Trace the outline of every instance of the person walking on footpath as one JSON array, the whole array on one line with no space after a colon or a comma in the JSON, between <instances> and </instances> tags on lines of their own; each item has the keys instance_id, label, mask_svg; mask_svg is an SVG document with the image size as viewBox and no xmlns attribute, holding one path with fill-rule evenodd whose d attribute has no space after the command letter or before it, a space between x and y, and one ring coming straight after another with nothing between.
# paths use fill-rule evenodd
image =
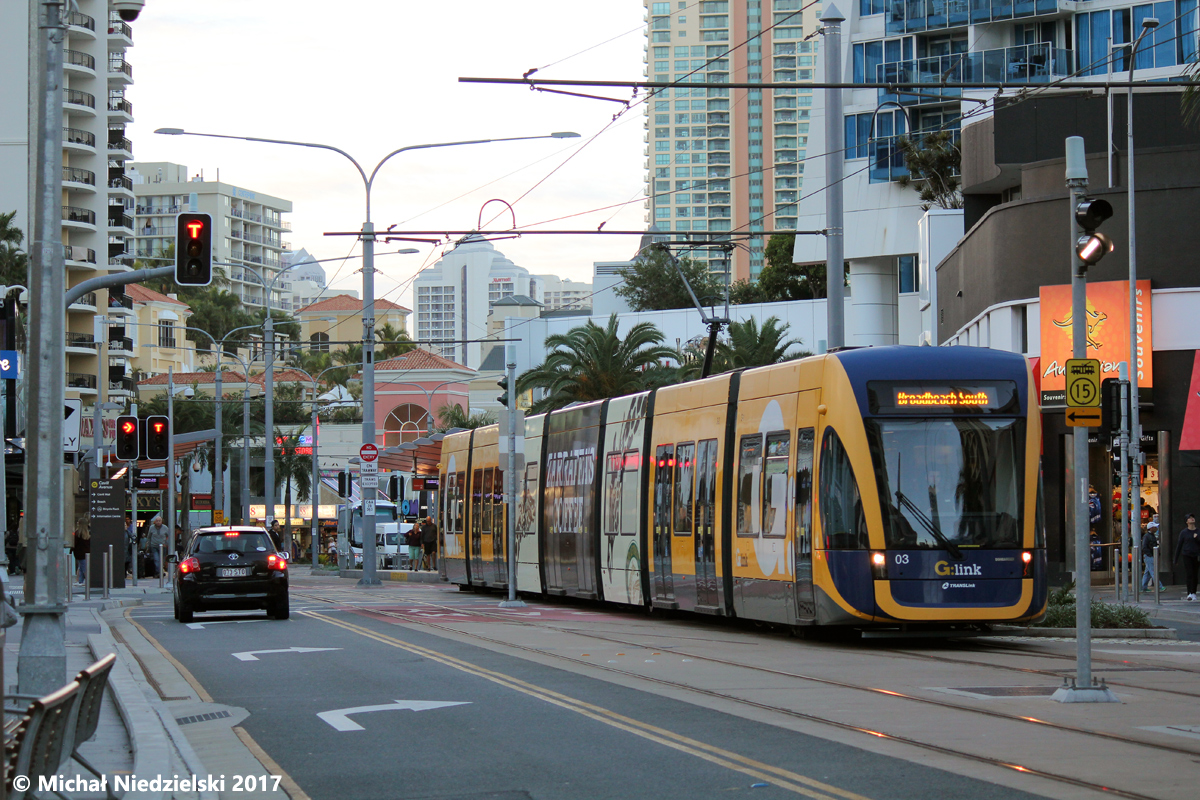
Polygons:
<instances>
[{"instance_id":1,"label":"person walking on footpath","mask_svg":"<svg viewBox=\"0 0 1200 800\"><path fill-rule=\"evenodd\" d=\"M423 553L422 534L424 523L419 524L414 524L405 534L405 543L408 548L409 564L410 569L415 570L419 568Z\"/></svg>"},{"instance_id":2,"label":"person walking on footpath","mask_svg":"<svg viewBox=\"0 0 1200 800\"><path fill-rule=\"evenodd\" d=\"M161 548L165 548L170 540L171 531L164 523L161 515L154 517L148 531L148 543L151 559L155 566L155 577L162 575L162 564L160 558Z\"/></svg>"},{"instance_id":3,"label":"person walking on footpath","mask_svg":"<svg viewBox=\"0 0 1200 800\"><path fill-rule=\"evenodd\" d=\"M90 550L90 524L88 515L83 515L77 521L74 533L74 540L72 551L76 563L77 583L82 586L87 579L86 570L86 560Z\"/></svg>"},{"instance_id":4,"label":"person walking on footpath","mask_svg":"<svg viewBox=\"0 0 1200 800\"><path fill-rule=\"evenodd\" d=\"M137 544L138 534L136 525L131 514L125 514L126 525L125 532L126 536L125 559L126 573L131 576L135 574L134 572L137 568L138 549Z\"/></svg>"},{"instance_id":5,"label":"person walking on footpath","mask_svg":"<svg viewBox=\"0 0 1200 800\"><path fill-rule=\"evenodd\" d=\"M1198 567L1200 560L1200 531L1197 527L1196 515L1188 513L1185 518L1186 526L1180 533L1175 549L1175 562L1182 562L1185 574L1187 592L1186 601L1196 601Z\"/></svg>"},{"instance_id":6,"label":"person walking on footpath","mask_svg":"<svg viewBox=\"0 0 1200 800\"><path fill-rule=\"evenodd\" d=\"M1146 527L1146 531L1141 540L1140 546L1144 565L1144 569L1141 584L1142 591L1149 591L1158 574L1155 556L1155 550L1159 545L1158 533L1159 529L1159 515L1155 513ZM1158 585L1161 592L1164 588L1160 579Z\"/></svg>"},{"instance_id":7,"label":"person walking on footpath","mask_svg":"<svg viewBox=\"0 0 1200 800\"><path fill-rule=\"evenodd\" d=\"M423 546L424 554L422 561L422 569L426 568L432 570L436 570L436 558L437 536L438 530L432 516L428 516L421 527L421 542Z\"/></svg>"}]
</instances>

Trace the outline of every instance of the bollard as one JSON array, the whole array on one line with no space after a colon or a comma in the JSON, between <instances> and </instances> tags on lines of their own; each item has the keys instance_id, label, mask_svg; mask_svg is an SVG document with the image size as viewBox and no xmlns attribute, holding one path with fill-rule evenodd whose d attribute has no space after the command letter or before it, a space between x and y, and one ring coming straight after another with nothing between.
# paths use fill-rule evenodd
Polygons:
<instances>
[{"instance_id":1,"label":"bollard","mask_svg":"<svg viewBox=\"0 0 1200 800\"><path fill-rule=\"evenodd\" d=\"M104 570L102 586L102 599L110 599L111 570L112 560L112 547L110 544L104 554Z\"/></svg>"},{"instance_id":2,"label":"bollard","mask_svg":"<svg viewBox=\"0 0 1200 800\"><path fill-rule=\"evenodd\" d=\"M131 548L132 553L130 561L131 561L132 587L138 587L139 559L140 554L135 537L133 545L126 544L126 548Z\"/></svg>"},{"instance_id":3,"label":"bollard","mask_svg":"<svg viewBox=\"0 0 1200 800\"><path fill-rule=\"evenodd\" d=\"M158 585L160 589L164 588L164 572L162 568L165 545L159 545L159 557L156 566L156 570L158 573Z\"/></svg>"},{"instance_id":4,"label":"bollard","mask_svg":"<svg viewBox=\"0 0 1200 800\"><path fill-rule=\"evenodd\" d=\"M1152 577L1154 589L1155 605L1161 605L1159 594L1160 581L1159 574L1159 546L1155 546L1153 553L1153 573Z\"/></svg>"},{"instance_id":5,"label":"bollard","mask_svg":"<svg viewBox=\"0 0 1200 800\"><path fill-rule=\"evenodd\" d=\"M85 570L84 593L84 600L90 600L90 554L85 555Z\"/></svg>"}]
</instances>

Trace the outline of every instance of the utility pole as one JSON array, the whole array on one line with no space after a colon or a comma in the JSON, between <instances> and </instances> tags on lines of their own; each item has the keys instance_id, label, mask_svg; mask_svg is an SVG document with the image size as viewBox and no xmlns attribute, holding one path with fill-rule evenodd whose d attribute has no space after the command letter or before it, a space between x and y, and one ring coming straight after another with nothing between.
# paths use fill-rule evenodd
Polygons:
<instances>
[{"instance_id":1,"label":"utility pole","mask_svg":"<svg viewBox=\"0 0 1200 800\"><path fill-rule=\"evenodd\" d=\"M827 350L845 346L844 297L844 227L843 212L844 130L843 126L844 108L841 88L826 88L825 92L826 172L826 214ZM829 2L821 19L825 73L825 81L830 84L840 84L842 75L840 25L845 19L833 4Z\"/></svg>"},{"instance_id":2,"label":"utility pole","mask_svg":"<svg viewBox=\"0 0 1200 800\"><path fill-rule=\"evenodd\" d=\"M62 18L63 4L54 0L29 0L31 24L36 25L31 48L31 75L37 75L31 98L36 105L30 152L34 176L34 218L29 276L29 328L39 333L28 341L28 379L29 401L25 495L27 554L21 642L18 665L18 692L43 695L66 684L66 654L62 620L63 540L63 469L62 430L65 389L65 272L61 220L63 50L66 27Z\"/></svg>"},{"instance_id":3,"label":"utility pole","mask_svg":"<svg viewBox=\"0 0 1200 800\"><path fill-rule=\"evenodd\" d=\"M1074 530L1076 565L1076 617L1077 665L1076 683L1072 688L1063 687L1056 692L1053 699L1063 702L1120 702L1109 689L1094 684L1091 669L1091 577L1088 492L1089 480L1088 453L1088 428L1076 428L1072 436ZM1082 137L1067 137L1066 142L1066 183L1070 193L1069 209L1070 222L1069 261L1072 280L1072 323L1073 357L1078 360L1087 358L1086 264L1078 257L1077 246L1082 232L1076 212L1089 184L1084 141Z\"/></svg>"},{"instance_id":4,"label":"utility pole","mask_svg":"<svg viewBox=\"0 0 1200 800\"><path fill-rule=\"evenodd\" d=\"M375 396L374 351L375 302L374 293L374 250L375 240L373 223L369 220L369 187L367 219L362 225L361 236L363 255L363 298L362 311L363 333L363 353L362 396L363 418L362 439L364 444L375 442ZM376 514L366 514L364 509L362 549L363 553L362 576L357 585L369 587L381 585L377 575L376 552ZM363 488L362 500L364 507L368 491L372 492L372 498L377 497L377 490Z\"/></svg>"},{"instance_id":5,"label":"utility pole","mask_svg":"<svg viewBox=\"0 0 1200 800\"><path fill-rule=\"evenodd\" d=\"M176 523L175 516L176 511L175 504L176 489L175 472L176 463L174 441L175 418L173 412L174 385L173 378L173 365L168 367L168 457L165 465L168 483L167 494L168 518L166 522L168 527L169 545L166 552L174 552L174 527ZM160 570L166 565L159 564Z\"/></svg>"},{"instance_id":6,"label":"utility pole","mask_svg":"<svg viewBox=\"0 0 1200 800\"><path fill-rule=\"evenodd\" d=\"M312 471L310 497L311 509L311 530L312 566L314 570L318 567L319 555L319 539L318 506L320 495L320 477L318 455L318 409L316 403L316 390L314 386L314 403L311 415L312 441ZM397 539L397 565L399 555L400 539Z\"/></svg>"},{"instance_id":7,"label":"utility pole","mask_svg":"<svg viewBox=\"0 0 1200 800\"><path fill-rule=\"evenodd\" d=\"M273 359L274 355L273 318L270 308L270 288L267 288L264 300L267 310L264 325L265 368L264 391L265 402L264 415L265 438L264 453L264 493L265 515L264 524L269 524L275 513L275 485L274 452L275 441L273 413Z\"/></svg>"},{"instance_id":8,"label":"utility pole","mask_svg":"<svg viewBox=\"0 0 1200 800\"><path fill-rule=\"evenodd\" d=\"M218 362L216 367L215 384L215 426L216 431L215 442L215 465L213 469L213 509L222 509L223 524L229 524L224 502L224 492L222 450L223 426L223 400L222 369L220 363L220 353L218 353Z\"/></svg>"},{"instance_id":9,"label":"utility pole","mask_svg":"<svg viewBox=\"0 0 1200 800\"><path fill-rule=\"evenodd\" d=\"M507 348L507 364L508 434L507 438L508 460L505 491L507 510L507 561L508 565L507 600L500 603L500 608L523 608L526 604L516 598L517 569L516 552L516 531L518 488L517 466L518 462L516 450L518 415L516 383L516 349L510 344Z\"/></svg>"}]
</instances>

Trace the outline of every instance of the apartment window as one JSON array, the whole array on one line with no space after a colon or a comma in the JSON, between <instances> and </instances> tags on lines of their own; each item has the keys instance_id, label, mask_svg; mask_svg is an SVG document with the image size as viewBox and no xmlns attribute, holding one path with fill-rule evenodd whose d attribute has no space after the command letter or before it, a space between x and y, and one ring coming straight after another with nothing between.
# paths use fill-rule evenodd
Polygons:
<instances>
[{"instance_id":1,"label":"apartment window","mask_svg":"<svg viewBox=\"0 0 1200 800\"><path fill-rule=\"evenodd\" d=\"M914 293L919 291L918 255L904 255L897 258L898 292L903 293Z\"/></svg>"},{"instance_id":2,"label":"apartment window","mask_svg":"<svg viewBox=\"0 0 1200 800\"><path fill-rule=\"evenodd\" d=\"M671 13L670 2L654 2L652 5L651 14L657 16L664 15L668 15Z\"/></svg>"},{"instance_id":3,"label":"apartment window","mask_svg":"<svg viewBox=\"0 0 1200 800\"><path fill-rule=\"evenodd\" d=\"M167 320L159 320L159 330L158 343L159 347L168 348L175 348L176 344L173 321Z\"/></svg>"}]
</instances>

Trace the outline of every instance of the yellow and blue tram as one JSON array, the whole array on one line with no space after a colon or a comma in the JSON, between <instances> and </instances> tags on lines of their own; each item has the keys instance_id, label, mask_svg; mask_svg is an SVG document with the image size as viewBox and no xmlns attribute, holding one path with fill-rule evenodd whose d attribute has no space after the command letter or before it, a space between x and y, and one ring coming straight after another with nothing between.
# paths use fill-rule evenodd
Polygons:
<instances>
[{"instance_id":1,"label":"yellow and blue tram","mask_svg":"<svg viewBox=\"0 0 1200 800\"><path fill-rule=\"evenodd\" d=\"M517 591L728 616L788 625L888 626L1029 621L1044 615L1047 593L1040 473L1040 419L1031 372L1020 355L979 348L878 347L846 350L567 408L525 419L515 538ZM440 470L441 569L448 580L462 586L506 588L508 579L503 470L496 425L444 437Z\"/></svg>"}]
</instances>

